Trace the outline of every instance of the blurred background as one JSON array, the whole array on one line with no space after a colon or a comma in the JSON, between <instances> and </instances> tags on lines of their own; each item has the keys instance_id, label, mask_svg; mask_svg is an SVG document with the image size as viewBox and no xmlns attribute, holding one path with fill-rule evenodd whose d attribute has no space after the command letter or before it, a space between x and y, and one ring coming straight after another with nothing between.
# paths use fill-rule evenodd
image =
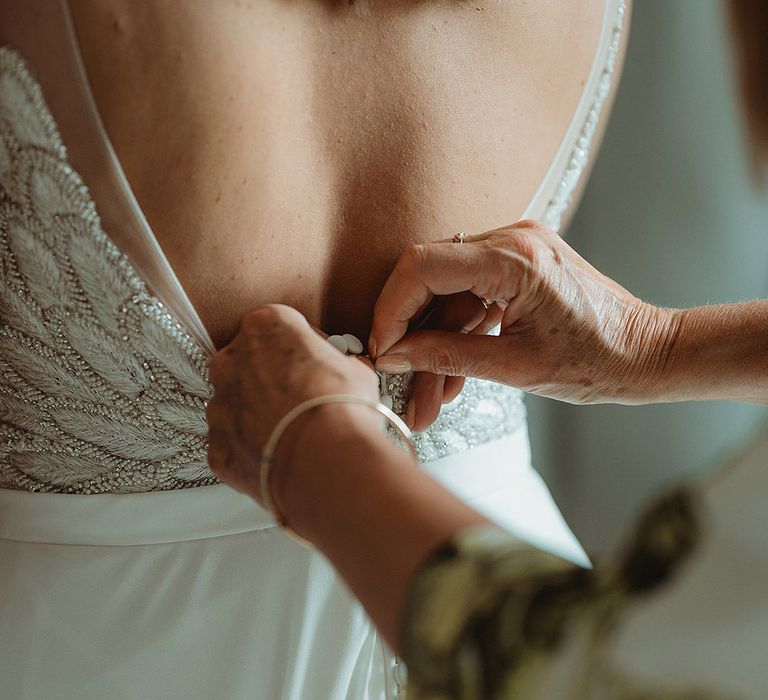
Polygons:
<instances>
[{"instance_id":1,"label":"blurred background","mask_svg":"<svg viewBox=\"0 0 768 700\"><path fill-rule=\"evenodd\" d=\"M608 129L582 202L566 235L571 245L598 268L644 299L664 306L684 306L768 297L768 183L760 189L750 179L724 9L718 0L640 0L635 2L625 68ZM645 500L666 483L711 469L741 445L768 417L767 408L729 403L688 403L647 407L596 406L582 408L529 397L530 427L535 461L577 535L592 554L611 547Z\"/></svg>"}]
</instances>

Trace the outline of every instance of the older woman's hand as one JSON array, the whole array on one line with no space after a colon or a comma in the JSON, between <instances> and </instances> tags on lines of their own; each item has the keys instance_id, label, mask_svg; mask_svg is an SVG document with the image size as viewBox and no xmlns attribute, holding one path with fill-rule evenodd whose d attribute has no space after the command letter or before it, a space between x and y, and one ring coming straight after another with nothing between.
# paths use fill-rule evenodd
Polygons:
<instances>
[{"instance_id":1,"label":"older woman's hand","mask_svg":"<svg viewBox=\"0 0 768 700\"><path fill-rule=\"evenodd\" d=\"M354 394L373 399L378 399L378 379L373 369L358 359L344 355L328 343L312 328L298 311L280 304L262 307L246 316L234 340L215 355L210 364L210 377L216 393L207 406L209 429L209 464L216 475L225 483L260 500L259 466L262 449L276 424L288 411L305 400L327 394ZM336 405L332 407L319 407L298 419L290 426L275 455L276 460L290 462L292 449L300 449L301 438L309 427L328 431L328 420L341 420L340 429L349 432L356 421L369 422L376 414L363 410L346 410L345 406Z\"/></svg>"},{"instance_id":2,"label":"older woman's hand","mask_svg":"<svg viewBox=\"0 0 768 700\"><path fill-rule=\"evenodd\" d=\"M463 244L447 242L413 246L402 255L385 286L376 305L369 346L378 370L392 372L412 370L452 376L463 375L489 379L573 403L641 403L651 396L665 369L667 352L675 337L676 313L644 303L591 266L553 232L535 221L525 221L467 239ZM478 297L476 303L482 311L481 297L494 301L478 329L501 323L500 336L420 330L406 336L409 326L434 296L453 295L469 291Z\"/></svg>"}]
</instances>

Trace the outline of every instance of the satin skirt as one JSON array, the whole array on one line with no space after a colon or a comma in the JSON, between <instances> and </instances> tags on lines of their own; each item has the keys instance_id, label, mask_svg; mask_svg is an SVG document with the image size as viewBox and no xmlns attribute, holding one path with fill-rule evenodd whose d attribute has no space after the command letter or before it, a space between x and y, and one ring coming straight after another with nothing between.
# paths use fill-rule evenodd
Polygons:
<instances>
[{"instance_id":1,"label":"satin skirt","mask_svg":"<svg viewBox=\"0 0 768 700\"><path fill-rule=\"evenodd\" d=\"M0 490L0 697L18 700L158 699L211 700L380 700L397 697L398 668L364 613L323 557L296 544L275 527L270 515L248 498L222 485L178 491L125 495L63 495ZM524 430L502 440L427 464L425 468L458 494L522 538L586 566L585 555L560 516L543 482L529 465L527 435Z\"/></svg>"}]
</instances>

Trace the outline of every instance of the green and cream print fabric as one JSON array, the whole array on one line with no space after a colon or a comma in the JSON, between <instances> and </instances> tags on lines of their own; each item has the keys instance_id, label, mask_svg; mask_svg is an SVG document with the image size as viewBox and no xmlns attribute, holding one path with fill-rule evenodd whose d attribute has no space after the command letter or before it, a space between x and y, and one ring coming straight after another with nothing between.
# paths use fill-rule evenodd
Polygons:
<instances>
[{"instance_id":1,"label":"green and cream print fabric","mask_svg":"<svg viewBox=\"0 0 768 700\"><path fill-rule=\"evenodd\" d=\"M487 528L470 529L433 555L417 574L411 590L404 634L404 655L409 671L408 700L731 700L709 689L644 683L616 665L610 652L611 642L626 612L652 597L672 579L701 539L700 510L692 494L679 489L658 502L640 523L616 562L587 571L525 544L499 529Z\"/></svg>"}]
</instances>

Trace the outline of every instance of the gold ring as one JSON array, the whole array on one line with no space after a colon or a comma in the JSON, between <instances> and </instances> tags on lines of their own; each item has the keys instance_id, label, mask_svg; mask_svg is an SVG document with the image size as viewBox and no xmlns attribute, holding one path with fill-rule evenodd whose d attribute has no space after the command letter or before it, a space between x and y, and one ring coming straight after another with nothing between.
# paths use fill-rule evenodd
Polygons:
<instances>
[{"instance_id":1,"label":"gold ring","mask_svg":"<svg viewBox=\"0 0 768 700\"><path fill-rule=\"evenodd\" d=\"M464 244L466 237L466 233L462 231L455 234L452 239L453 243L457 243ZM494 303L495 305L495 300L493 300L478 296L481 302L484 306L486 310L490 308Z\"/></svg>"}]
</instances>

